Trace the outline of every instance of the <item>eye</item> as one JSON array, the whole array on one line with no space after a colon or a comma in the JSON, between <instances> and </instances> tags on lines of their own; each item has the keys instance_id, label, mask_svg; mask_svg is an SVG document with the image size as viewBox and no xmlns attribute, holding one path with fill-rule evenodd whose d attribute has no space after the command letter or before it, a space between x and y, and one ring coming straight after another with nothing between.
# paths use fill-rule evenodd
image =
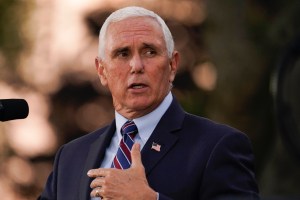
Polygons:
<instances>
[{"instance_id":1,"label":"eye","mask_svg":"<svg viewBox=\"0 0 300 200\"><path fill-rule=\"evenodd\" d=\"M121 52L121 54L120 52L118 56L121 57L127 57L128 55L128 53L126 52Z\"/></svg>"},{"instance_id":2,"label":"eye","mask_svg":"<svg viewBox=\"0 0 300 200\"><path fill-rule=\"evenodd\" d=\"M152 57L156 55L158 53L153 49L150 48L146 49L144 53L146 55L144 56L151 57Z\"/></svg>"},{"instance_id":3,"label":"eye","mask_svg":"<svg viewBox=\"0 0 300 200\"><path fill-rule=\"evenodd\" d=\"M129 52L126 50L121 50L123 51L118 51L116 54L117 57L122 58L127 58L129 56Z\"/></svg>"}]
</instances>

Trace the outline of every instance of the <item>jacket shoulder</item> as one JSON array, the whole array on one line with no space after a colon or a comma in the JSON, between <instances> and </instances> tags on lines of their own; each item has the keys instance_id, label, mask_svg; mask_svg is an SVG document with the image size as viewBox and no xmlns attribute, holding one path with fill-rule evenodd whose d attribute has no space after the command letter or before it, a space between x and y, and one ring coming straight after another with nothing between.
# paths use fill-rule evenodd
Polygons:
<instances>
[{"instance_id":1,"label":"jacket shoulder","mask_svg":"<svg viewBox=\"0 0 300 200\"><path fill-rule=\"evenodd\" d=\"M88 144L94 141L106 131L109 126L110 125L107 125L103 127L95 130L82 136L70 141L70 142L67 143L63 146L71 146L75 145L76 146L81 144L85 144L88 143Z\"/></svg>"}]
</instances>

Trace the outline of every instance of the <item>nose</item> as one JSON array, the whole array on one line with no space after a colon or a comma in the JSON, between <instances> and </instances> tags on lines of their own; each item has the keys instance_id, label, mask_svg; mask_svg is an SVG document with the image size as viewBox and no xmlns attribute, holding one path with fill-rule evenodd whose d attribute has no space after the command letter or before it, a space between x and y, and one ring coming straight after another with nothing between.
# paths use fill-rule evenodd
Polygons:
<instances>
[{"instance_id":1,"label":"nose","mask_svg":"<svg viewBox=\"0 0 300 200\"><path fill-rule=\"evenodd\" d=\"M129 64L130 64L131 69L131 73L143 73L144 71L144 65L142 60L140 56L138 55L134 55L131 59Z\"/></svg>"}]
</instances>

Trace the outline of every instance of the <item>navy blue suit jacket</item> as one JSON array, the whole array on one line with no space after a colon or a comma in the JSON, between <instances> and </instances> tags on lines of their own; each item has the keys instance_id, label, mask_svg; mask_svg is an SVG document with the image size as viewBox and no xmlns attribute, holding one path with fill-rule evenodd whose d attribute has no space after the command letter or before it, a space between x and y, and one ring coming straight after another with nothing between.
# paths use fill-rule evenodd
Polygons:
<instances>
[{"instance_id":1,"label":"navy blue suit jacket","mask_svg":"<svg viewBox=\"0 0 300 200\"><path fill-rule=\"evenodd\" d=\"M170 107L163 116L149 139L142 150L142 161L144 165L149 186L159 193L160 200L169 199L191 200L222 199L259 199L258 192L253 166L253 157L251 145L246 135L234 129L227 126L215 123L207 119L185 113L175 99L174 99ZM44 190L39 199L78 200L88 200L91 192L90 186L91 180L87 175L88 170L99 167L104 156L106 148L109 146L111 139L115 131L115 120L109 126L102 128L68 143L62 146L56 155L53 171L49 177ZM161 145L161 151L156 151L151 148L153 142L157 143Z\"/></svg>"}]
</instances>

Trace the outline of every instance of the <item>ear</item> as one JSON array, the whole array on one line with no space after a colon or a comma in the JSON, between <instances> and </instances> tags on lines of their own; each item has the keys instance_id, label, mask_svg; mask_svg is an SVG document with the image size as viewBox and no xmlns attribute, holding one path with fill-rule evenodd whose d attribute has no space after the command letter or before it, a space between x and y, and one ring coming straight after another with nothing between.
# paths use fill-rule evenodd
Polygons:
<instances>
[{"instance_id":1,"label":"ear","mask_svg":"<svg viewBox=\"0 0 300 200\"><path fill-rule=\"evenodd\" d=\"M98 57L96 57L95 60L95 65L97 72L98 75L101 83L103 86L107 86L107 75L105 67L103 65L103 61Z\"/></svg>"},{"instance_id":2,"label":"ear","mask_svg":"<svg viewBox=\"0 0 300 200\"><path fill-rule=\"evenodd\" d=\"M172 58L171 58L169 66L170 66L170 74L169 81L170 83L174 81L178 67L180 58L179 52L178 51L174 51L172 55Z\"/></svg>"}]
</instances>

